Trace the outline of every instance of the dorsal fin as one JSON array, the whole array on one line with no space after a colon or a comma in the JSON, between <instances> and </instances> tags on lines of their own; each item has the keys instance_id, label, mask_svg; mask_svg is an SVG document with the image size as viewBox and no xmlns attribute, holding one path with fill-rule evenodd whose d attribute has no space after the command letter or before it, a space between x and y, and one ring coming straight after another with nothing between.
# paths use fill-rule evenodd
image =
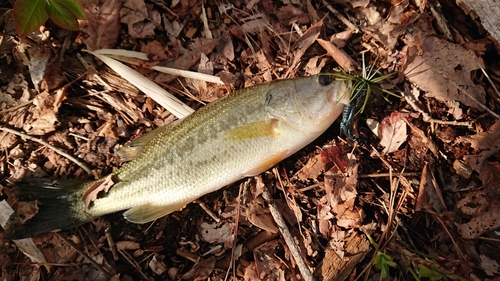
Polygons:
<instances>
[{"instance_id":1,"label":"dorsal fin","mask_svg":"<svg viewBox=\"0 0 500 281\"><path fill-rule=\"evenodd\" d=\"M122 162L127 162L133 160L138 157L145 147L154 139L161 133L170 128L173 124L177 123L180 119L165 126L160 127L153 130L145 134L138 138L127 143L117 150L117 154L120 158Z\"/></svg>"}]
</instances>

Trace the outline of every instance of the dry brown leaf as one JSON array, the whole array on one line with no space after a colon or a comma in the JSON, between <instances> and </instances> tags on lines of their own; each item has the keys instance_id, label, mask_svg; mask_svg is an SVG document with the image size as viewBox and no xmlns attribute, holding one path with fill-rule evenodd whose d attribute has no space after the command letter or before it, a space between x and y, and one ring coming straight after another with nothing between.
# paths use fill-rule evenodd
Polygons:
<instances>
[{"instance_id":1,"label":"dry brown leaf","mask_svg":"<svg viewBox=\"0 0 500 281\"><path fill-rule=\"evenodd\" d=\"M316 207L317 207L317 220L319 223L319 230L323 237L327 238L328 240L331 236L332 228L332 223L333 222L329 221L335 217L331 211L331 207L327 204L327 200L326 196L323 196L319 201L319 202Z\"/></svg>"},{"instance_id":2,"label":"dry brown leaf","mask_svg":"<svg viewBox=\"0 0 500 281\"><path fill-rule=\"evenodd\" d=\"M153 257L148 264L149 267L155 274L160 275L161 275L167 271L166 265L165 264L162 259L163 258L160 258L158 254L154 254Z\"/></svg>"},{"instance_id":3,"label":"dry brown leaf","mask_svg":"<svg viewBox=\"0 0 500 281\"><path fill-rule=\"evenodd\" d=\"M392 153L398 150L401 145L405 142L408 136L406 123L402 117L405 116L395 117L395 115L401 115L393 113L382 120L379 129L380 143L385 149L381 152L384 154Z\"/></svg>"},{"instance_id":4,"label":"dry brown leaf","mask_svg":"<svg viewBox=\"0 0 500 281\"><path fill-rule=\"evenodd\" d=\"M92 202L96 200L98 196L98 195L101 191L105 193L107 193L109 190L115 183L112 178L112 174L111 174L107 176L107 177L100 181L94 182L86 191L83 195L82 199L85 203L85 207L88 208Z\"/></svg>"},{"instance_id":5,"label":"dry brown leaf","mask_svg":"<svg viewBox=\"0 0 500 281\"><path fill-rule=\"evenodd\" d=\"M232 243L234 239L234 223L230 223L226 222L222 223L209 223L203 221L198 224L198 229L202 240L213 244L217 244L221 243L225 245L226 249L232 247Z\"/></svg>"},{"instance_id":6,"label":"dry brown leaf","mask_svg":"<svg viewBox=\"0 0 500 281\"><path fill-rule=\"evenodd\" d=\"M148 14L147 8L145 2L142 0L125 0L122 8L120 11L121 22L127 24L129 29L136 23L147 20Z\"/></svg>"},{"instance_id":7,"label":"dry brown leaf","mask_svg":"<svg viewBox=\"0 0 500 281\"><path fill-rule=\"evenodd\" d=\"M300 233L302 237L302 245L305 249L306 251L308 256L312 257L316 257L318 254L318 248L316 244L313 241L310 231L301 231Z\"/></svg>"},{"instance_id":8,"label":"dry brown leaf","mask_svg":"<svg viewBox=\"0 0 500 281\"><path fill-rule=\"evenodd\" d=\"M116 249L119 251L132 250L136 250L141 248L140 244L138 242L132 241L120 241L116 242Z\"/></svg>"},{"instance_id":9,"label":"dry brown leaf","mask_svg":"<svg viewBox=\"0 0 500 281\"><path fill-rule=\"evenodd\" d=\"M353 160L349 157L349 153L347 156L347 160L344 156L343 151L341 147L336 145L325 145L322 150L320 154L320 155L323 159L323 162L335 164L337 168L339 168L341 172L345 173L348 169L350 164L354 164L350 162ZM329 165L328 165L324 168L328 168L331 166Z\"/></svg>"},{"instance_id":10,"label":"dry brown leaf","mask_svg":"<svg viewBox=\"0 0 500 281\"><path fill-rule=\"evenodd\" d=\"M97 130L98 134L98 136L105 137L114 138L112 139L118 140L119 138L116 131L116 123L111 120L109 120L102 126Z\"/></svg>"},{"instance_id":11,"label":"dry brown leaf","mask_svg":"<svg viewBox=\"0 0 500 281\"><path fill-rule=\"evenodd\" d=\"M242 280L247 281L257 281L262 279L259 277L259 273L257 269L257 266L255 262L253 262L245 268L245 271L243 277L244 279Z\"/></svg>"},{"instance_id":12,"label":"dry brown leaf","mask_svg":"<svg viewBox=\"0 0 500 281\"><path fill-rule=\"evenodd\" d=\"M293 61L290 66L284 77L289 77L296 69L297 65L298 65L307 49L316 41L319 36L321 29L323 25L323 21L319 21L314 25L309 28L294 44L291 48L291 50L293 53Z\"/></svg>"},{"instance_id":13,"label":"dry brown leaf","mask_svg":"<svg viewBox=\"0 0 500 281\"><path fill-rule=\"evenodd\" d=\"M132 0L126 0L123 7L120 11L121 18L120 21L128 25L128 33L134 38L153 38L155 34L154 29L161 24L161 16L159 12L155 10L152 10L152 5L147 6L144 1Z\"/></svg>"},{"instance_id":14,"label":"dry brown leaf","mask_svg":"<svg viewBox=\"0 0 500 281\"><path fill-rule=\"evenodd\" d=\"M471 216L477 216L481 215L485 213L489 206L490 201L486 192L482 190L474 191L469 193L461 200L457 204L457 208L464 214Z\"/></svg>"},{"instance_id":15,"label":"dry brown leaf","mask_svg":"<svg viewBox=\"0 0 500 281\"><path fill-rule=\"evenodd\" d=\"M302 181L309 179L316 179L325 169L326 163L322 160L325 158L320 155L321 154L317 154L313 157L309 158L308 162L298 171L295 175L296 178Z\"/></svg>"},{"instance_id":16,"label":"dry brown leaf","mask_svg":"<svg viewBox=\"0 0 500 281\"><path fill-rule=\"evenodd\" d=\"M269 232L277 233L278 229L275 223L273 218L270 213L269 209L265 207L265 205L261 197L258 197L248 203L248 207L246 213L248 220L254 225L264 230L271 231Z\"/></svg>"},{"instance_id":17,"label":"dry brown leaf","mask_svg":"<svg viewBox=\"0 0 500 281\"><path fill-rule=\"evenodd\" d=\"M494 162L486 161L482 167L482 169L479 173L478 177L481 181L483 186L482 187L485 192L487 192L489 197L496 197L500 195L500 189L498 188L498 184L500 181L500 163L496 161Z\"/></svg>"},{"instance_id":18,"label":"dry brown leaf","mask_svg":"<svg viewBox=\"0 0 500 281\"><path fill-rule=\"evenodd\" d=\"M342 49L346 44L349 39L350 39L353 32L353 30L348 30L340 32L334 34L330 39L331 42L338 48Z\"/></svg>"},{"instance_id":19,"label":"dry brown leaf","mask_svg":"<svg viewBox=\"0 0 500 281\"><path fill-rule=\"evenodd\" d=\"M425 132L412 123L407 121L407 125L411 128L411 132L410 137L408 141L409 146L414 150L421 156L425 155L429 149L435 156L439 155L438 152L438 148L434 141L430 138L426 136Z\"/></svg>"},{"instance_id":20,"label":"dry brown leaf","mask_svg":"<svg viewBox=\"0 0 500 281\"><path fill-rule=\"evenodd\" d=\"M297 204L297 200L294 195L290 194L289 187L284 186L285 190L284 192L289 195L282 199L274 199L279 211L283 216L290 226L295 226L298 222L302 222L303 216L302 212L299 205Z\"/></svg>"},{"instance_id":21,"label":"dry brown leaf","mask_svg":"<svg viewBox=\"0 0 500 281\"><path fill-rule=\"evenodd\" d=\"M414 83L421 89L426 92L424 96L435 98L445 103L457 100L466 105L482 110L478 104L458 89L458 85L471 96L484 105L485 99L485 91L480 85L476 85L471 79L474 71L478 70L483 63L474 53L457 44L446 41L433 36L423 39L422 48L423 55L413 54L409 54L407 62L404 68L404 73L412 83Z\"/></svg>"},{"instance_id":22,"label":"dry brown leaf","mask_svg":"<svg viewBox=\"0 0 500 281\"><path fill-rule=\"evenodd\" d=\"M319 38L316 40L327 52L339 65L341 67L351 72L355 72L358 68L359 70L359 65L349 56L342 50L338 48L332 43L328 41Z\"/></svg>"},{"instance_id":23,"label":"dry brown leaf","mask_svg":"<svg viewBox=\"0 0 500 281\"><path fill-rule=\"evenodd\" d=\"M73 247L66 243L62 241L63 240L53 233L48 235L40 236L32 238L34 242L39 248L42 252L46 259L48 263L52 263L59 262L68 263L73 261L76 259L77 253ZM47 247L46 245L51 245L51 247Z\"/></svg>"},{"instance_id":24,"label":"dry brown leaf","mask_svg":"<svg viewBox=\"0 0 500 281\"><path fill-rule=\"evenodd\" d=\"M258 34L265 31L266 27L268 24L265 20L261 19L256 19L248 21L241 25L241 29L236 27L231 27L230 32L235 36L240 39L240 40L245 41L244 33L247 33L253 35Z\"/></svg>"},{"instance_id":25,"label":"dry brown leaf","mask_svg":"<svg viewBox=\"0 0 500 281\"><path fill-rule=\"evenodd\" d=\"M470 143L473 148L482 150L486 149L496 151L500 148L500 120L497 120L487 131L479 133L474 135L468 136L459 136L458 141L462 142L466 142ZM495 153L497 152L492 152Z\"/></svg>"},{"instance_id":26,"label":"dry brown leaf","mask_svg":"<svg viewBox=\"0 0 500 281\"><path fill-rule=\"evenodd\" d=\"M276 249L278 245L278 240L274 239L253 250L254 259L253 266L248 266L245 270L244 280L249 280L253 281L260 280L270 280L285 281L284 272L281 266L281 261L275 257Z\"/></svg>"},{"instance_id":27,"label":"dry brown leaf","mask_svg":"<svg viewBox=\"0 0 500 281\"><path fill-rule=\"evenodd\" d=\"M157 61L165 59L167 59L167 55L166 54L165 49L159 41L155 40L154 40L142 46L140 52L147 54L150 61Z\"/></svg>"},{"instance_id":28,"label":"dry brown leaf","mask_svg":"<svg viewBox=\"0 0 500 281\"><path fill-rule=\"evenodd\" d=\"M357 197L357 192L356 188L357 180L357 164L351 169L351 173L348 177L344 177L341 173L335 172L336 168L331 169L325 173L325 190L327 193L327 198L331 208L337 219L337 225L348 228L357 227L361 226L363 216L362 212L355 207L355 201Z\"/></svg>"},{"instance_id":29,"label":"dry brown leaf","mask_svg":"<svg viewBox=\"0 0 500 281\"><path fill-rule=\"evenodd\" d=\"M60 104L61 96L59 96L65 93L62 91L57 91L55 96L46 91L44 91L36 96L33 102L34 107L30 108L32 115L29 121L25 123L23 128L28 134L35 135L44 135L50 132L55 131L56 127L59 123L57 116Z\"/></svg>"},{"instance_id":30,"label":"dry brown leaf","mask_svg":"<svg viewBox=\"0 0 500 281\"><path fill-rule=\"evenodd\" d=\"M280 23L289 24L296 23L300 25L305 25L310 23L310 20L308 15L300 9L292 5L287 5L279 9L276 15L278 18Z\"/></svg>"},{"instance_id":31,"label":"dry brown leaf","mask_svg":"<svg viewBox=\"0 0 500 281\"><path fill-rule=\"evenodd\" d=\"M216 261L215 257L213 256L210 257L206 259L201 258L191 269L191 270L184 274L181 278L181 279L185 279L194 280L192 279L201 280L207 280L210 275L214 269Z\"/></svg>"},{"instance_id":32,"label":"dry brown leaf","mask_svg":"<svg viewBox=\"0 0 500 281\"><path fill-rule=\"evenodd\" d=\"M462 238L467 239L472 239L476 238L485 233L496 229L500 227L500 220L497 215L500 214L500 201L496 200L497 201L492 202L488 210L480 215L473 217L469 222L461 224L457 224L457 229Z\"/></svg>"},{"instance_id":33,"label":"dry brown leaf","mask_svg":"<svg viewBox=\"0 0 500 281\"><path fill-rule=\"evenodd\" d=\"M364 8L365 7L370 3L370 0L335 0L334 2L336 3L345 5L346 4L350 4L353 8L362 7Z\"/></svg>"},{"instance_id":34,"label":"dry brown leaf","mask_svg":"<svg viewBox=\"0 0 500 281\"><path fill-rule=\"evenodd\" d=\"M13 76L9 77L9 81L7 86L2 88L3 94L0 95L0 109L10 108L21 103L29 101L31 98L30 89L28 83L25 79L24 74L14 74ZM18 96L20 98L14 98Z\"/></svg>"},{"instance_id":35,"label":"dry brown leaf","mask_svg":"<svg viewBox=\"0 0 500 281\"><path fill-rule=\"evenodd\" d=\"M48 91L58 87L62 80L59 71L60 70L58 60L54 60L51 47L47 46L42 43L35 45L30 45L22 43L16 47L17 55L21 57L23 62L29 69L31 79L37 92Z\"/></svg>"},{"instance_id":36,"label":"dry brown leaf","mask_svg":"<svg viewBox=\"0 0 500 281\"><path fill-rule=\"evenodd\" d=\"M486 274L490 276L494 276L496 274L500 274L500 266L497 261L483 254L480 255L481 263L481 267L485 272Z\"/></svg>"},{"instance_id":37,"label":"dry brown leaf","mask_svg":"<svg viewBox=\"0 0 500 281\"><path fill-rule=\"evenodd\" d=\"M436 212L440 213L444 210L440 200L435 188L432 183L432 176L426 164L425 163L422 173L420 183L419 191L416 203L415 210L427 210L431 212Z\"/></svg>"},{"instance_id":38,"label":"dry brown leaf","mask_svg":"<svg viewBox=\"0 0 500 281\"><path fill-rule=\"evenodd\" d=\"M195 40L197 43L195 48L172 61L160 65L163 66L183 70L187 70L194 66L201 58L200 53L204 53L206 55L212 52L217 45L220 39L204 39L200 38L197 40ZM168 83L177 78L177 76L161 73L156 76L154 80L158 82Z\"/></svg>"},{"instance_id":39,"label":"dry brown leaf","mask_svg":"<svg viewBox=\"0 0 500 281\"><path fill-rule=\"evenodd\" d=\"M328 58L317 56L310 58L304 69L309 75L314 75L320 73L325 65L326 65L327 59Z\"/></svg>"},{"instance_id":40,"label":"dry brown leaf","mask_svg":"<svg viewBox=\"0 0 500 281\"><path fill-rule=\"evenodd\" d=\"M85 13L89 20L80 21L80 29L88 35L88 36L82 40L87 46L87 49L91 51L102 49L109 49L114 47L117 42L117 39L122 28L120 22L120 10L122 6L122 0L86 0L82 2Z\"/></svg>"},{"instance_id":41,"label":"dry brown leaf","mask_svg":"<svg viewBox=\"0 0 500 281\"><path fill-rule=\"evenodd\" d=\"M4 150L7 149L11 148L15 143L16 145L17 139L18 139L16 135L3 131L1 131L0 134L0 149Z\"/></svg>"},{"instance_id":42,"label":"dry brown leaf","mask_svg":"<svg viewBox=\"0 0 500 281\"><path fill-rule=\"evenodd\" d=\"M464 156L464 161L474 170L481 174L483 164L486 159L495 154L500 150L500 120L497 120L489 129L488 131L479 133L471 136L462 136L458 137L457 141L466 143L470 143L473 148L483 150L483 151L478 154L474 155L468 155Z\"/></svg>"}]
</instances>

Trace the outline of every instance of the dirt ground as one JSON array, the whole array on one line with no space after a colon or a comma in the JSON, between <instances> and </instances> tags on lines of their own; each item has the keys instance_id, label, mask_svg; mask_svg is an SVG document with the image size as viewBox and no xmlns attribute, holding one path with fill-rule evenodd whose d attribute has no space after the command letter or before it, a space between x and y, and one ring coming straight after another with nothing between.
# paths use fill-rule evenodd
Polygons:
<instances>
[{"instance_id":1,"label":"dirt ground","mask_svg":"<svg viewBox=\"0 0 500 281\"><path fill-rule=\"evenodd\" d=\"M495 24L500 18L500 4L494 1L486 8L476 1L376 0L261 0L233 1L82 0L88 20L80 22L80 31L69 32L48 21L40 30L21 40L16 34L11 15L12 2L0 1L0 146L1 150L0 223L10 216L10 205L20 214L34 216L37 212L37 202L18 202L13 194L13 182L23 178L92 179L104 177L124 164L115 153L122 145L176 119L150 92L137 90L130 78L116 73L111 65L89 52L102 49L121 49L146 53L146 59L130 59L128 65L148 80L156 83L194 110L245 87L276 80L331 72L364 75L374 88L362 113L356 114L358 141L352 141L340 133L340 121L336 121L322 136L303 149L257 177L245 179L203 197L172 214L146 224L135 224L124 219L121 212L103 216L77 228L16 241L0 237L0 280L422 280L500 280L500 188L500 120L500 44ZM221 85L154 71L155 65L219 76ZM193 167L195 176L205 177Z\"/></svg>"}]
</instances>

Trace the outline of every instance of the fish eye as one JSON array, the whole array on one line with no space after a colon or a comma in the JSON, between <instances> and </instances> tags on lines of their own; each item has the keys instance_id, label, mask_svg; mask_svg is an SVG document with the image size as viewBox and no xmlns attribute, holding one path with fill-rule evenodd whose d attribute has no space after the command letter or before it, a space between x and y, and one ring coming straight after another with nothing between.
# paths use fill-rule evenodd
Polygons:
<instances>
[{"instance_id":1,"label":"fish eye","mask_svg":"<svg viewBox=\"0 0 500 281\"><path fill-rule=\"evenodd\" d=\"M331 84L332 80L330 76L326 75L319 75L318 78L318 83L325 86Z\"/></svg>"}]
</instances>

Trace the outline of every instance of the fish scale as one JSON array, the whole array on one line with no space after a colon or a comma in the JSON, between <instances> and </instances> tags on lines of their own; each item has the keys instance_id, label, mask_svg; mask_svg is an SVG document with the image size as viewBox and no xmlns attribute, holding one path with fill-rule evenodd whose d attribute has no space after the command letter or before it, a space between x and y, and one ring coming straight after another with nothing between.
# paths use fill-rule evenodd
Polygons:
<instances>
[{"instance_id":1,"label":"fish scale","mask_svg":"<svg viewBox=\"0 0 500 281\"><path fill-rule=\"evenodd\" d=\"M300 149L318 137L333 123L342 112L344 105L349 102L348 81L336 80L333 76L325 74L275 81L243 89L200 109L194 113L163 128L156 129L125 146L121 152L125 159L134 159L110 175L113 183L108 192L103 192L87 206L82 199L88 190L105 183L109 176L92 182L78 183L61 182L55 186L50 186L52 193L42 196L39 212L34 217L23 224L13 219L7 228L7 235L14 238L26 237L54 230L71 228L87 221L91 218L123 210L125 218L135 223L145 223L161 217L179 209L197 198L245 177L259 174ZM31 180L30 184L20 183L19 192L28 192L34 188L49 189L49 184L42 181L38 184Z\"/></svg>"}]
</instances>

